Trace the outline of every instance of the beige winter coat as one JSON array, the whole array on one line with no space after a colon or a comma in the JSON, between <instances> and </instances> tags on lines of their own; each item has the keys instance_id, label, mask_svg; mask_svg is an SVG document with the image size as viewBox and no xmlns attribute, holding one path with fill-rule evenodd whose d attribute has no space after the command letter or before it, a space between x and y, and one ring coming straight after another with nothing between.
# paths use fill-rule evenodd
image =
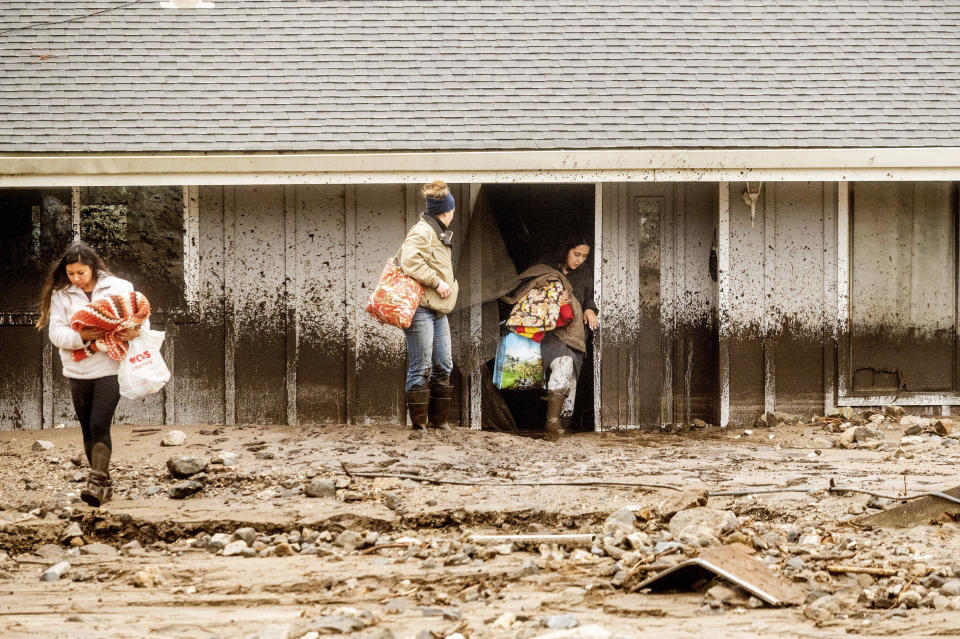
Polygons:
<instances>
[{"instance_id":1,"label":"beige winter coat","mask_svg":"<svg viewBox=\"0 0 960 639\"><path fill-rule=\"evenodd\" d=\"M421 283L425 288L421 305L443 314L450 313L455 307L459 288L453 272L451 248L445 245L429 222L422 218L409 231L401 247L399 264L403 272ZM441 281L445 282L452 288L452 294L444 300L435 289Z\"/></svg>"}]
</instances>

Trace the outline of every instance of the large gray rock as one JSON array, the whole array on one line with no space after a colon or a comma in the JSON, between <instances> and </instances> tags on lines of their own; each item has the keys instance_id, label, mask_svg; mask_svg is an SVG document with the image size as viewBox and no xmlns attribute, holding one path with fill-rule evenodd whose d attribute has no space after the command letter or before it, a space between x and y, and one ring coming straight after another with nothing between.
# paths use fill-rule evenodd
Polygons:
<instances>
[{"instance_id":1,"label":"large gray rock","mask_svg":"<svg viewBox=\"0 0 960 639\"><path fill-rule=\"evenodd\" d=\"M167 462L167 468L172 475L178 478L186 478L204 471L207 463L205 459L194 456L177 455L169 458Z\"/></svg>"},{"instance_id":2,"label":"large gray rock","mask_svg":"<svg viewBox=\"0 0 960 639\"><path fill-rule=\"evenodd\" d=\"M884 441L884 434L876 425L866 425L864 426L859 426L854 429L854 441L858 443L862 443L874 441Z\"/></svg>"},{"instance_id":3,"label":"large gray rock","mask_svg":"<svg viewBox=\"0 0 960 639\"><path fill-rule=\"evenodd\" d=\"M678 512L670 521L668 526L671 533L677 538L688 526L697 526L716 537L733 530L738 522L738 518L733 512L705 507L699 507Z\"/></svg>"},{"instance_id":4,"label":"large gray rock","mask_svg":"<svg viewBox=\"0 0 960 639\"><path fill-rule=\"evenodd\" d=\"M655 510L657 515L662 519L666 520L681 511L700 506L706 506L708 499L708 491L704 490L686 490L679 492L672 492L656 504Z\"/></svg>"},{"instance_id":5,"label":"large gray rock","mask_svg":"<svg viewBox=\"0 0 960 639\"><path fill-rule=\"evenodd\" d=\"M334 481L323 479L314 479L304 485L304 494L309 497L322 498L322 497L331 498L335 498L337 489Z\"/></svg>"},{"instance_id":6,"label":"large gray rock","mask_svg":"<svg viewBox=\"0 0 960 639\"><path fill-rule=\"evenodd\" d=\"M234 533L234 539L243 540L247 545L252 547L257 538L257 531L251 527L238 528Z\"/></svg>"},{"instance_id":7,"label":"large gray rock","mask_svg":"<svg viewBox=\"0 0 960 639\"><path fill-rule=\"evenodd\" d=\"M182 482L171 487L169 491L169 496L174 499L183 499L202 490L204 486L201 482L193 480L192 481Z\"/></svg>"}]
</instances>

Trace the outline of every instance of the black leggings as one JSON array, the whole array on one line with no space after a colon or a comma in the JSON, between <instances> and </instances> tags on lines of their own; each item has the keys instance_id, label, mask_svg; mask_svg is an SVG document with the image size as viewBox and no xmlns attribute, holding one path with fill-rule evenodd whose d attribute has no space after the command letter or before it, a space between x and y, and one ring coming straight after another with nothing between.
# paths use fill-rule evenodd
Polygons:
<instances>
[{"instance_id":1,"label":"black leggings","mask_svg":"<svg viewBox=\"0 0 960 639\"><path fill-rule=\"evenodd\" d=\"M70 379L71 393L74 407L81 426L84 448L89 464L93 443L103 443L112 449L110 430L114 413L120 398L118 380L116 375L93 379Z\"/></svg>"}]
</instances>

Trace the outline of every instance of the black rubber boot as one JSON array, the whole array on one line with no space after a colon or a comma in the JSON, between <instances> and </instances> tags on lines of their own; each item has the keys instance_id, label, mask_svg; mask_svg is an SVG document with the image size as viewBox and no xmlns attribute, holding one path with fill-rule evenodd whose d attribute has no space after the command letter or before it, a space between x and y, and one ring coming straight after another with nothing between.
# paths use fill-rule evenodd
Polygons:
<instances>
[{"instance_id":1,"label":"black rubber boot","mask_svg":"<svg viewBox=\"0 0 960 639\"><path fill-rule=\"evenodd\" d=\"M109 500L112 495L112 483L109 477L109 465L111 454L110 448L101 441L93 445L91 451L91 467L86 488L81 493L81 499L90 506L97 507Z\"/></svg>"},{"instance_id":2,"label":"black rubber boot","mask_svg":"<svg viewBox=\"0 0 960 639\"><path fill-rule=\"evenodd\" d=\"M429 388L407 390L406 397L406 405L414 430L425 430L427 426L428 416Z\"/></svg>"},{"instance_id":3,"label":"black rubber boot","mask_svg":"<svg viewBox=\"0 0 960 639\"><path fill-rule=\"evenodd\" d=\"M445 383L439 383L430 385L429 406L429 418L428 423L429 427L444 430L450 430L450 426L448 422L448 416L453 390L453 386Z\"/></svg>"},{"instance_id":4,"label":"black rubber boot","mask_svg":"<svg viewBox=\"0 0 960 639\"><path fill-rule=\"evenodd\" d=\"M545 432L545 438L549 441L557 441L561 435L566 434L561 418L561 411L566 397L566 393L559 391L548 391L546 398L547 405L546 409Z\"/></svg>"}]
</instances>

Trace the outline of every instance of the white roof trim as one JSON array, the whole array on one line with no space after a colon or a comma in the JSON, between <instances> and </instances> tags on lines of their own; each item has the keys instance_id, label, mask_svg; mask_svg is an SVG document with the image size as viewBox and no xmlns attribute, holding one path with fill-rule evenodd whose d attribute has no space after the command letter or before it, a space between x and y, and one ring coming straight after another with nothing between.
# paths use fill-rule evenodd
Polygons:
<instances>
[{"instance_id":1,"label":"white roof trim","mask_svg":"<svg viewBox=\"0 0 960 639\"><path fill-rule=\"evenodd\" d=\"M417 183L439 178L454 183L650 181L745 181L960 180L960 147L926 148L728 150L641 150L441 152L309 154L206 154L148 155L144 154L28 155L0 155L0 187L124 185L297 184Z\"/></svg>"}]
</instances>

